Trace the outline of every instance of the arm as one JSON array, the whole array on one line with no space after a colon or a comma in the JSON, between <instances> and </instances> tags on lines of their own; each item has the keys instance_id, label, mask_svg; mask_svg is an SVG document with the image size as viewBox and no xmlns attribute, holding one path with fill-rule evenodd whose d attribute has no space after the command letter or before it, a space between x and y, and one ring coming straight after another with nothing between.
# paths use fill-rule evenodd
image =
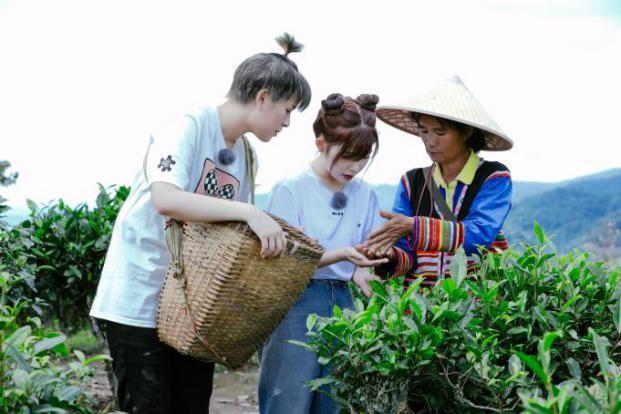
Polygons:
<instances>
[{"instance_id":1,"label":"arm","mask_svg":"<svg viewBox=\"0 0 621 414\"><path fill-rule=\"evenodd\" d=\"M348 261L354 264L358 267L370 267L388 263L388 258L370 259L358 251L353 247L346 247L327 251L321 257L318 267L323 267L342 261Z\"/></svg>"},{"instance_id":2,"label":"arm","mask_svg":"<svg viewBox=\"0 0 621 414\"><path fill-rule=\"evenodd\" d=\"M508 172L494 173L483 183L470 208L469 213L462 222L454 222L426 217L414 217L412 228L411 247L416 250L449 252L453 253L462 245L467 255L477 253L479 246L489 247L498 235L511 208L512 183Z\"/></svg>"},{"instance_id":3,"label":"arm","mask_svg":"<svg viewBox=\"0 0 621 414\"><path fill-rule=\"evenodd\" d=\"M367 254L372 257L379 256L385 256L390 259L390 263L379 266L375 269L376 273L386 277L390 277L399 276L408 272L416 266L416 256L408 241L410 235L413 211L411 209L407 184L405 174L401 179L398 186L393 205L392 213L384 212L379 212L383 217L389 219L380 228L375 230L369 234L367 242L364 243L368 247ZM388 232L391 236L387 237Z\"/></svg>"},{"instance_id":4,"label":"arm","mask_svg":"<svg viewBox=\"0 0 621 414\"><path fill-rule=\"evenodd\" d=\"M262 243L261 255L264 259L280 255L286 247L286 237L281 227L270 217L254 206L249 204L216 198L183 191L175 185L165 182L154 182L151 186L151 199L156 209L160 214L181 220L193 222L242 221L247 222Z\"/></svg>"}]
</instances>

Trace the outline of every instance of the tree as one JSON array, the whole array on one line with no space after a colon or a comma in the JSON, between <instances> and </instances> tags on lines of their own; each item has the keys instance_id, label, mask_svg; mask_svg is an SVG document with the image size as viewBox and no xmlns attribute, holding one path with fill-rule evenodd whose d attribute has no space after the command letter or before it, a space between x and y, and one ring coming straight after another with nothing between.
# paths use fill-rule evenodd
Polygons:
<instances>
[{"instance_id":1,"label":"tree","mask_svg":"<svg viewBox=\"0 0 621 414\"><path fill-rule=\"evenodd\" d=\"M7 172L12 164L8 161L0 161L0 187L8 186L14 184L18 176L18 172L10 172L12 173Z\"/></svg>"}]
</instances>

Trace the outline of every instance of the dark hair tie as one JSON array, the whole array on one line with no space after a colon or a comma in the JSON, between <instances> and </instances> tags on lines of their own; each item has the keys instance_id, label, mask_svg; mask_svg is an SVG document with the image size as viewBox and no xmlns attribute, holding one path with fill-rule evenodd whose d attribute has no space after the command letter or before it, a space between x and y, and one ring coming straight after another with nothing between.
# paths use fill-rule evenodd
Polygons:
<instances>
[{"instance_id":1,"label":"dark hair tie","mask_svg":"<svg viewBox=\"0 0 621 414\"><path fill-rule=\"evenodd\" d=\"M338 93L332 93L325 99L321 101L322 107L326 115L339 115L344 111L344 107L345 101L342 95Z\"/></svg>"},{"instance_id":2,"label":"dark hair tie","mask_svg":"<svg viewBox=\"0 0 621 414\"><path fill-rule=\"evenodd\" d=\"M379 101L379 97L377 95L373 94L361 94L356 98L356 102L363 108L368 110L372 112L374 112Z\"/></svg>"}]
</instances>

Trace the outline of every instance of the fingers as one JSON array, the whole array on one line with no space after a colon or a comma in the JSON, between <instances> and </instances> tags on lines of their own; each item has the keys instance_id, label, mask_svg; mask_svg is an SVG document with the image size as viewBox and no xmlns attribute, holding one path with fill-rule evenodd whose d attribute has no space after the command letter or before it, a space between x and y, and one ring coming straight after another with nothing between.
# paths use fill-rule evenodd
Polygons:
<instances>
[{"instance_id":1,"label":"fingers","mask_svg":"<svg viewBox=\"0 0 621 414\"><path fill-rule=\"evenodd\" d=\"M367 241L368 245L373 246L381 245L386 244L385 242L389 239L386 234L382 234L371 238L371 236Z\"/></svg>"},{"instance_id":2,"label":"fingers","mask_svg":"<svg viewBox=\"0 0 621 414\"><path fill-rule=\"evenodd\" d=\"M383 281L379 276L375 275L368 275L365 279L364 283L364 287L362 287L363 293L364 293L366 297L370 298L373 294L373 292L369 282L372 280L378 281L378 282L382 283Z\"/></svg>"},{"instance_id":3,"label":"fingers","mask_svg":"<svg viewBox=\"0 0 621 414\"><path fill-rule=\"evenodd\" d=\"M372 291L371 286L365 283L361 287L361 289L364 295L368 298L370 298L372 295Z\"/></svg>"},{"instance_id":4,"label":"fingers","mask_svg":"<svg viewBox=\"0 0 621 414\"><path fill-rule=\"evenodd\" d=\"M388 258L370 259L364 258L363 260L357 261L353 264L355 264L360 267L371 267L378 266L389 262Z\"/></svg>"},{"instance_id":5,"label":"fingers","mask_svg":"<svg viewBox=\"0 0 621 414\"><path fill-rule=\"evenodd\" d=\"M397 214L395 213L390 212L382 210L381 209L380 213L379 213L381 217L385 218L390 220L391 219L397 216Z\"/></svg>"},{"instance_id":6,"label":"fingers","mask_svg":"<svg viewBox=\"0 0 621 414\"><path fill-rule=\"evenodd\" d=\"M375 275L370 275L369 281L370 280L374 280L379 282L383 282L383 279L377 275L373 274Z\"/></svg>"},{"instance_id":7,"label":"fingers","mask_svg":"<svg viewBox=\"0 0 621 414\"><path fill-rule=\"evenodd\" d=\"M267 237L260 238L262 247L260 255L263 259L267 259L280 256L285 252L287 244L286 235L282 231L278 233Z\"/></svg>"},{"instance_id":8,"label":"fingers","mask_svg":"<svg viewBox=\"0 0 621 414\"><path fill-rule=\"evenodd\" d=\"M353 246L356 250L365 256L368 256L368 246L364 244L361 244Z\"/></svg>"},{"instance_id":9,"label":"fingers","mask_svg":"<svg viewBox=\"0 0 621 414\"><path fill-rule=\"evenodd\" d=\"M384 225L380 227L380 228L373 231L367 236L367 241L377 237L382 234L385 233L386 229L386 225Z\"/></svg>"}]
</instances>

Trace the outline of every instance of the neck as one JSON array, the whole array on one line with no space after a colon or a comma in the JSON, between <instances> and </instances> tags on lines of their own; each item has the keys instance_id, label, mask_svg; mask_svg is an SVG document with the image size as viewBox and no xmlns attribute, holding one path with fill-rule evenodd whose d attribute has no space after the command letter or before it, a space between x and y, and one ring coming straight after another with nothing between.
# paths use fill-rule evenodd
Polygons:
<instances>
[{"instance_id":1,"label":"neck","mask_svg":"<svg viewBox=\"0 0 621 414\"><path fill-rule=\"evenodd\" d=\"M239 137L244 134L250 131L248 119L248 107L245 105L229 99L217 107L219 117L225 142L229 148L232 148Z\"/></svg>"},{"instance_id":2,"label":"neck","mask_svg":"<svg viewBox=\"0 0 621 414\"><path fill-rule=\"evenodd\" d=\"M449 183L456 178L463 168L468 160L470 156L470 148L466 149L456 157L454 159L440 163L439 164L442 176L445 182Z\"/></svg>"},{"instance_id":3,"label":"neck","mask_svg":"<svg viewBox=\"0 0 621 414\"><path fill-rule=\"evenodd\" d=\"M325 166L325 160L321 160L321 155L314 159L310 164L313 170L319 177L324 184L332 191L339 191L343 189L345 184L335 180Z\"/></svg>"}]
</instances>

